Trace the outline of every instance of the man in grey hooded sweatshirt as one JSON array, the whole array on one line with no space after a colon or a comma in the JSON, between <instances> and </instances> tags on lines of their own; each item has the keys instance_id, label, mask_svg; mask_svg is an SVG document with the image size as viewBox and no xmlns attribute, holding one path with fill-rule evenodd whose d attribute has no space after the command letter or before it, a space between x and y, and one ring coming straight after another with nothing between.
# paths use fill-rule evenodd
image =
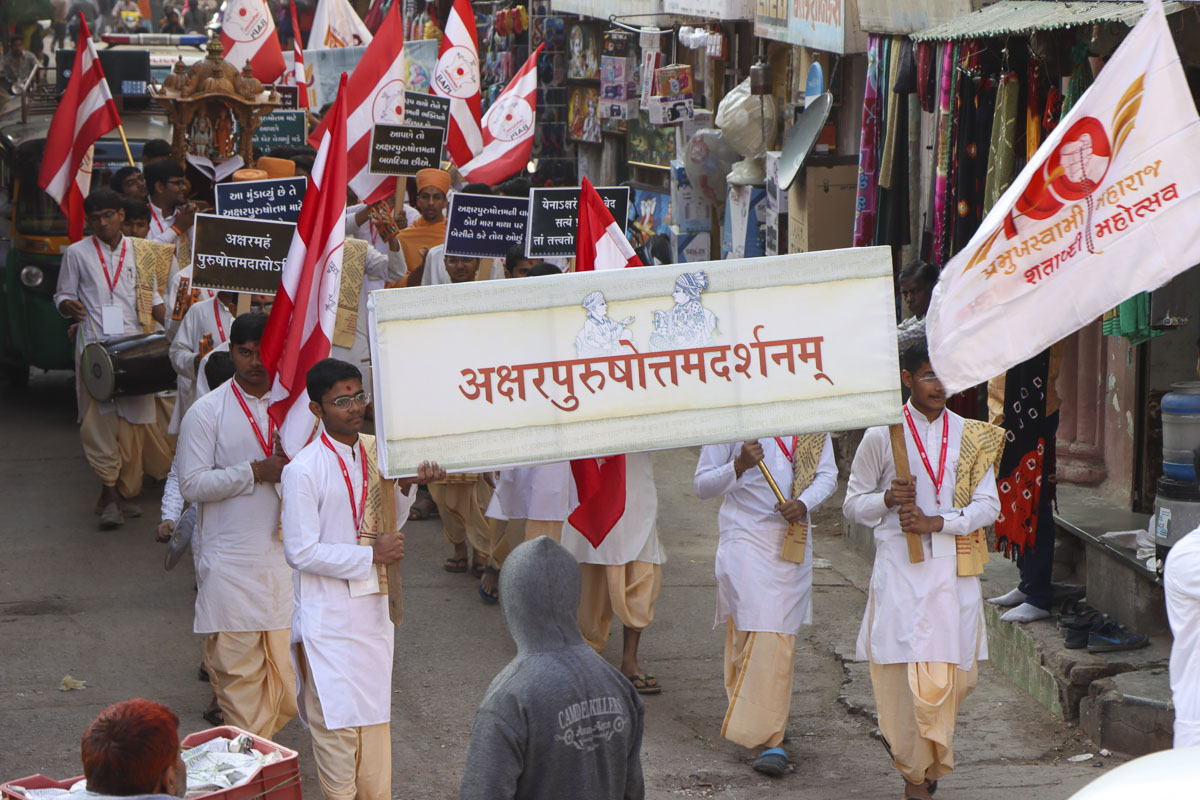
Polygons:
<instances>
[{"instance_id":1,"label":"man in grey hooded sweatshirt","mask_svg":"<svg viewBox=\"0 0 1200 800\"><path fill-rule=\"evenodd\" d=\"M577 623L581 569L566 549L544 535L518 547L508 556L500 576L500 601L509 631L517 646L517 655L493 680L475 718L459 800L560 800L568 797L578 800L641 800L646 795L640 757L644 720L644 705L629 680L590 648L583 639Z\"/></svg>"}]
</instances>

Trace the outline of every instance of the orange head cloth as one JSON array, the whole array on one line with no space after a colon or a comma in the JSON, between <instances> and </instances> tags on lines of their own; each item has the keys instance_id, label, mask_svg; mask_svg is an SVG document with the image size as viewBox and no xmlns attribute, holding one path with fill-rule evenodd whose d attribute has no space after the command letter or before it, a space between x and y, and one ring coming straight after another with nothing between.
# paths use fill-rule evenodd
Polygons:
<instances>
[{"instance_id":1,"label":"orange head cloth","mask_svg":"<svg viewBox=\"0 0 1200 800\"><path fill-rule=\"evenodd\" d=\"M417 191L420 192L424 187L431 186L441 190L444 193L448 193L451 185L451 177L448 172L440 169L427 168L417 171L416 178Z\"/></svg>"},{"instance_id":2,"label":"orange head cloth","mask_svg":"<svg viewBox=\"0 0 1200 800\"><path fill-rule=\"evenodd\" d=\"M175 764L179 754L178 716L167 706L141 698L135 698L109 706L90 723L82 738L81 757L89 791L101 794L119 796L153 794L159 790L158 781L166 771Z\"/></svg>"},{"instance_id":3,"label":"orange head cloth","mask_svg":"<svg viewBox=\"0 0 1200 800\"><path fill-rule=\"evenodd\" d=\"M233 182L242 182L266 180L271 176L265 170L249 168L244 168L235 171L232 175Z\"/></svg>"},{"instance_id":4,"label":"orange head cloth","mask_svg":"<svg viewBox=\"0 0 1200 800\"><path fill-rule=\"evenodd\" d=\"M294 177L296 166L294 162L286 159L264 156L256 160L256 168L266 172L271 179L276 179Z\"/></svg>"}]
</instances>

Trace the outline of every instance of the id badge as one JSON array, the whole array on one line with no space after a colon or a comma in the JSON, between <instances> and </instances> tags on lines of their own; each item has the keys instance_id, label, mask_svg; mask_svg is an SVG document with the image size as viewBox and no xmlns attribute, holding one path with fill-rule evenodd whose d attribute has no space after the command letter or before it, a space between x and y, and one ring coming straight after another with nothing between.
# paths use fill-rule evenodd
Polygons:
<instances>
[{"instance_id":1,"label":"id badge","mask_svg":"<svg viewBox=\"0 0 1200 800\"><path fill-rule=\"evenodd\" d=\"M120 305L113 304L102 306L102 329L105 336L121 335L124 331L123 311Z\"/></svg>"}]
</instances>

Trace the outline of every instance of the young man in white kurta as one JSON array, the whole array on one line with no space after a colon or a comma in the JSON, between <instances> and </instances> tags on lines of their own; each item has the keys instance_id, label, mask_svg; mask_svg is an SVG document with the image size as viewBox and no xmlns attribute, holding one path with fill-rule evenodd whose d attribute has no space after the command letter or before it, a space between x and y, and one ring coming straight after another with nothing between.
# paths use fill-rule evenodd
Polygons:
<instances>
[{"instance_id":1,"label":"young man in white kurta","mask_svg":"<svg viewBox=\"0 0 1200 800\"><path fill-rule=\"evenodd\" d=\"M1169 666L1169 674L1175 712L1173 748L1200 747L1200 528L1188 534L1170 549L1164 570L1164 590L1168 615L1173 637Z\"/></svg>"},{"instance_id":2,"label":"young man in white kurta","mask_svg":"<svg viewBox=\"0 0 1200 800\"><path fill-rule=\"evenodd\" d=\"M269 739L295 715L294 676L289 649L292 614L292 574L279 537L280 501L276 486L284 459L275 453L274 430L267 413L270 386L257 354L267 315L255 311L232 322L229 332L236 376L196 402L185 417L179 441L178 472L182 498L198 505L197 529L203 532L204 547L198 551L195 632L207 635L204 661L226 722Z\"/></svg>"},{"instance_id":3,"label":"young man in white kurta","mask_svg":"<svg viewBox=\"0 0 1200 800\"><path fill-rule=\"evenodd\" d=\"M125 395L105 402L96 401L85 389L80 358L84 345L138 335L145 332L139 319L137 263L133 242L122 235L123 202L112 190L96 190L85 200L85 211L92 234L69 246L63 255L54 302L60 313L80 323L75 336L76 366L76 389L84 453L103 485L96 512L101 514L101 527L115 527L124 521L123 511L134 511L123 499L136 496L142 489L143 468L143 445L149 427L156 423L155 395ZM156 288L150 301L155 320L163 320L163 303ZM170 468L169 459L165 465L152 465L155 478L165 476Z\"/></svg>"},{"instance_id":4,"label":"young man in white kurta","mask_svg":"<svg viewBox=\"0 0 1200 800\"><path fill-rule=\"evenodd\" d=\"M602 652L607 642L614 613L622 623L624 630L621 670L641 693L658 693L662 689L655 676L642 670L637 659L641 633L653 620L655 602L662 584L662 565L667 559L657 534L657 495L649 453L626 454L626 489L624 513L599 546L595 547L568 521L563 525L562 544L581 564L580 628L585 640L598 652Z\"/></svg>"},{"instance_id":5,"label":"young man in white kurta","mask_svg":"<svg viewBox=\"0 0 1200 800\"><path fill-rule=\"evenodd\" d=\"M977 681L977 661L987 657L979 577L959 577L955 540L992 523L1000 513L994 472L989 468L965 507L955 509L953 500L964 427L963 418L945 409L945 395L928 361L922 341L906 352L902 380L913 392L903 426L910 468L915 480L915 502L906 502L914 495L912 483L897 481L888 427L868 429L853 460L843 508L847 520L873 528L876 550L866 610L857 640L856 659L869 660L880 725L896 766L906 781L905 798L930 798L930 784L954 768L952 737L958 707ZM902 513L909 529L928 528L920 537L925 560L910 564L905 532L900 529ZM929 472L942 476L939 492ZM942 455L943 430L946 435L944 469Z\"/></svg>"},{"instance_id":6,"label":"young man in white kurta","mask_svg":"<svg viewBox=\"0 0 1200 800\"><path fill-rule=\"evenodd\" d=\"M167 304L166 312L165 331L168 339L173 339L183 319L191 305L202 300L214 298L217 293L209 289L196 289L192 287L193 267L189 265L179 269L174 269L168 281L164 299Z\"/></svg>"},{"instance_id":7,"label":"young man in white kurta","mask_svg":"<svg viewBox=\"0 0 1200 800\"><path fill-rule=\"evenodd\" d=\"M718 588L715 626L726 623L725 681L729 704L722 728L722 736L746 748L765 747L764 756L779 756L756 761L756 769L773 774L787 770L787 756L780 747L786 732L793 682L795 634L812 620L812 526L803 563L785 560L781 555L789 524L781 512L780 504L756 463L762 462L784 492L791 488L796 444L795 437L703 446L694 477L694 490L701 500L724 495L718 518L719 537L715 566ZM813 480L794 500L802 504L804 521L837 489L837 472L830 437L825 435Z\"/></svg>"},{"instance_id":8,"label":"young man in white kurta","mask_svg":"<svg viewBox=\"0 0 1200 800\"><path fill-rule=\"evenodd\" d=\"M177 374L177 391L175 407L168 432L178 433L184 415L195 400L195 386L200 358L215 347L227 341L236 308L236 294L222 291L218 297L193 304L184 317L169 348L169 354L173 368Z\"/></svg>"}]
</instances>

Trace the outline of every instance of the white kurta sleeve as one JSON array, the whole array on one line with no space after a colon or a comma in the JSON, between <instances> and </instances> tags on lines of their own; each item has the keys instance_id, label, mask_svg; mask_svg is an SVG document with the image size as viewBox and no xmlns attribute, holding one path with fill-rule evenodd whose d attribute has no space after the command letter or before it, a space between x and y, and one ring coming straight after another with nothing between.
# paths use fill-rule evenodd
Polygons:
<instances>
[{"instance_id":1,"label":"white kurta sleeve","mask_svg":"<svg viewBox=\"0 0 1200 800\"><path fill-rule=\"evenodd\" d=\"M866 433L856 452L851 469L843 505L843 513L847 520L872 528L877 527L889 510L884 502L885 482L890 471L887 467L892 456L886 428L871 428Z\"/></svg>"},{"instance_id":2,"label":"white kurta sleeve","mask_svg":"<svg viewBox=\"0 0 1200 800\"><path fill-rule=\"evenodd\" d=\"M253 493L255 484L253 471L249 461L223 468L214 467L217 435L219 435L216 410L217 404L194 405L184 417L178 443L177 455L180 490L184 499L190 502L215 502L229 498Z\"/></svg>"},{"instance_id":3,"label":"white kurta sleeve","mask_svg":"<svg viewBox=\"0 0 1200 800\"><path fill-rule=\"evenodd\" d=\"M177 460L173 460L171 467L164 486L161 504L161 520L178 521L183 512L184 502L179 490L179 484L177 470Z\"/></svg>"},{"instance_id":4,"label":"white kurta sleeve","mask_svg":"<svg viewBox=\"0 0 1200 800\"><path fill-rule=\"evenodd\" d=\"M81 259L76 251L68 249L64 254L61 263L56 290L53 300L56 310L64 300L80 300L80 289L79 285L81 264Z\"/></svg>"},{"instance_id":5,"label":"white kurta sleeve","mask_svg":"<svg viewBox=\"0 0 1200 800\"><path fill-rule=\"evenodd\" d=\"M395 486L396 510L397 526L398 530L402 530L404 523L408 520L409 512L417 497L417 484L413 483L406 492L401 490L398 484Z\"/></svg>"},{"instance_id":6,"label":"white kurta sleeve","mask_svg":"<svg viewBox=\"0 0 1200 800\"><path fill-rule=\"evenodd\" d=\"M976 488L968 505L961 509L954 509L940 514L944 519L942 533L958 536L963 536L995 522L999 514L1000 508L997 486L993 471L990 467Z\"/></svg>"},{"instance_id":7,"label":"white kurta sleeve","mask_svg":"<svg viewBox=\"0 0 1200 800\"><path fill-rule=\"evenodd\" d=\"M701 499L710 499L727 494L736 488L739 480L734 469L733 463L738 445L733 443L704 445L701 450L694 478L693 486L696 496Z\"/></svg>"},{"instance_id":8,"label":"white kurta sleeve","mask_svg":"<svg viewBox=\"0 0 1200 800\"><path fill-rule=\"evenodd\" d=\"M282 520L284 552L288 564L298 571L322 576L350 580L364 580L370 577L373 561L373 549L356 543L321 542L321 522L318 500L320 492L313 475L307 470L297 469L295 464L291 464L283 470L282 487Z\"/></svg>"},{"instance_id":9,"label":"white kurta sleeve","mask_svg":"<svg viewBox=\"0 0 1200 800\"><path fill-rule=\"evenodd\" d=\"M189 313L185 315L183 321L179 324L176 334L169 347L169 355L171 363L177 374L192 379L196 378L195 359L196 353L193 348L197 345L195 333L195 315Z\"/></svg>"},{"instance_id":10,"label":"white kurta sleeve","mask_svg":"<svg viewBox=\"0 0 1200 800\"><path fill-rule=\"evenodd\" d=\"M838 474L830 437L827 433L825 437L823 448L813 480L800 494L799 499L811 514L836 491Z\"/></svg>"}]
</instances>

